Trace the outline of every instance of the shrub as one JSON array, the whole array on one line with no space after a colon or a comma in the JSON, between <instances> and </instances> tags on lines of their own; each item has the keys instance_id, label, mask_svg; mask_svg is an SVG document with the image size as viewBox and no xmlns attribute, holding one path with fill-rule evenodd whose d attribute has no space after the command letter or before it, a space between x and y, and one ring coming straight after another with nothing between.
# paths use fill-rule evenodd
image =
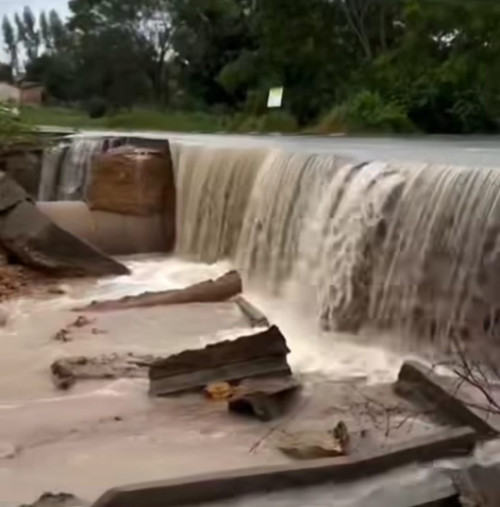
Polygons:
<instances>
[{"instance_id":1,"label":"shrub","mask_svg":"<svg viewBox=\"0 0 500 507\"><path fill-rule=\"evenodd\" d=\"M298 123L294 116L288 112L280 110L281 111L273 111L268 113L260 118L259 129L262 132L275 132L290 133L298 131Z\"/></svg>"},{"instance_id":2,"label":"shrub","mask_svg":"<svg viewBox=\"0 0 500 507\"><path fill-rule=\"evenodd\" d=\"M410 132L415 130L415 127L409 119L404 109L395 102L385 102L378 93L374 93L369 91L362 91L335 108L325 115L317 126L316 130L323 133L332 132Z\"/></svg>"},{"instance_id":3,"label":"shrub","mask_svg":"<svg viewBox=\"0 0 500 507\"><path fill-rule=\"evenodd\" d=\"M105 100L99 97L93 97L87 102L86 107L87 112L90 118L95 119L101 118L105 116L107 112L107 104Z\"/></svg>"}]
</instances>

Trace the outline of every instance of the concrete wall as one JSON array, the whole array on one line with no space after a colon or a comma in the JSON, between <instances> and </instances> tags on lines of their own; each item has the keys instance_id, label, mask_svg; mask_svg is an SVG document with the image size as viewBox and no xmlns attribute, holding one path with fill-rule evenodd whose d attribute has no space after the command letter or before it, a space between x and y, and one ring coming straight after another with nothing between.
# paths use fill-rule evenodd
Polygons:
<instances>
[{"instance_id":1,"label":"concrete wall","mask_svg":"<svg viewBox=\"0 0 500 507\"><path fill-rule=\"evenodd\" d=\"M19 105L21 98L21 90L17 87L8 83L0 82L0 102L8 103L12 103L16 105Z\"/></svg>"}]
</instances>

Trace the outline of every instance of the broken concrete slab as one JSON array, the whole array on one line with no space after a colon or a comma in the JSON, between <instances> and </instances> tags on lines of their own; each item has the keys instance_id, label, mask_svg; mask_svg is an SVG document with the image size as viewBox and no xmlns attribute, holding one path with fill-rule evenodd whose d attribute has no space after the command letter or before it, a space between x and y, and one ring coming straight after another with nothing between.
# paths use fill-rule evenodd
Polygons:
<instances>
[{"instance_id":1,"label":"broken concrete slab","mask_svg":"<svg viewBox=\"0 0 500 507\"><path fill-rule=\"evenodd\" d=\"M51 370L54 382L59 389L67 389L71 387L79 380L102 379L133 378L146 378L148 373L148 367L155 362L159 358L153 356L128 353L129 354L112 354L93 357L80 356L63 358L55 361L51 366Z\"/></svg>"},{"instance_id":2,"label":"broken concrete slab","mask_svg":"<svg viewBox=\"0 0 500 507\"><path fill-rule=\"evenodd\" d=\"M468 399L467 395L457 388L457 379L443 377L436 374L433 369L415 361L406 361L399 372L398 379L394 387L399 395L416 398L418 403L419 396L423 396L438 407L438 412L442 413L452 420L461 424L470 426L480 435L484 437L491 437L498 434L498 427L494 424L494 420L488 417L488 413L475 408L474 400Z\"/></svg>"},{"instance_id":3,"label":"broken concrete slab","mask_svg":"<svg viewBox=\"0 0 500 507\"><path fill-rule=\"evenodd\" d=\"M4 212L20 203L29 199L27 192L16 182L4 173L0 172L0 212Z\"/></svg>"},{"instance_id":4,"label":"broken concrete slab","mask_svg":"<svg viewBox=\"0 0 500 507\"><path fill-rule=\"evenodd\" d=\"M150 386L150 393L157 396L163 396L189 390L195 390L216 382L230 382L252 377L290 375L291 371L286 359L289 352L285 339L277 327L273 326L265 331L254 335L241 337L232 341L226 341L207 346L203 349L185 351L154 363L149 370Z\"/></svg>"},{"instance_id":5,"label":"broken concrete slab","mask_svg":"<svg viewBox=\"0 0 500 507\"><path fill-rule=\"evenodd\" d=\"M408 441L365 455L317 460L310 460L278 466L271 466L208 474L204 475L114 488L103 495L94 503L92 507L165 507L196 504L227 499L262 492L278 491L333 482L345 482L379 473L416 461L422 462L450 456L467 455L474 449L476 434L471 428L460 428L437 433L431 436Z\"/></svg>"},{"instance_id":6,"label":"broken concrete slab","mask_svg":"<svg viewBox=\"0 0 500 507\"><path fill-rule=\"evenodd\" d=\"M500 465L483 466L477 464L465 470L450 470L449 473L458 492L461 505L475 507L498 507L500 504Z\"/></svg>"},{"instance_id":7,"label":"broken concrete slab","mask_svg":"<svg viewBox=\"0 0 500 507\"><path fill-rule=\"evenodd\" d=\"M235 295L241 292L242 288L241 278L236 271L231 271L216 279L206 281L181 289L171 290L156 292L148 292L133 296L127 296L123 298L115 300L101 301L93 302L88 306L75 310L80 311L89 311L93 312L123 310L133 308L150 307L164 305L173 305L193 303L198 303L221 302L226 301Z\"/></svg>"},{"instance_id":8,"label":"broken concrete slab","mask_svg":"<svg viewBox=\"0 0 500 507\"><path fill-rule=\"evenodd\" d=\"M129 270L123 265L104 254L89 244L82 241L54 224L38 210L34 203L27 198L22 199L23 193L15 183L5 175L1 175L0 182L0 244L7 254L21 263L36 269L56 274L71 276L84 276L119 275L128 274Z\"/></svg>"},{"instance_id":9,"label":"broken concrete slab","mask_svg":"<svg viewBox=\"0 0 500 507\"><path fill-rule=\"evenodd\" d=\"M235 389L235 391L228 401L228 407L231 412L247 415L252 415L263 421L269 421L281 416L286 410L300 386L299 382L295 379L291 377L280 377L278 378L268 378L246 379L241 382Z\"/></svg>"},{"instance_id":10,"label":"broken concrete slab","mask_svg":"<svg viewBox=\"0 0 500 507\"><path fill-rule=\"evenodd\" d=\"M237 305L240 309L243 314L247 317L252 327L269 327L270 324L267 318L261 311L242 296L238 296L232 299Z\"/></svg>"}]
</instances>

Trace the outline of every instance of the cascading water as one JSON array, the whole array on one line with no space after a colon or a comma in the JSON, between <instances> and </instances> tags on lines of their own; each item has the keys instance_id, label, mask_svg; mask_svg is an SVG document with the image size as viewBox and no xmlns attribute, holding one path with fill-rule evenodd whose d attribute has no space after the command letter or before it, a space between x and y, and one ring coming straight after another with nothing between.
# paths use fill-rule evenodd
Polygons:
<instances>
[{"instance_id":1,"label":"cascading water","mask_svg":"<svg viewBox=\"0 0 500 507\"><path fill-rule=\"evenodd\" d=\"M181 148L174 146L172 150L176 175L177 197L179 203L177 215L177 227L183 232L179 235L176 249L178 254L209 262L234 255L246 210L249 196L259 169L270 155L266 150L214 149L199 147Z\"/></svg>"},{"instance_id":2,"label":"cascading water","mask_svg":"<svg viewBox=\"0 0 500 507\"><path fill-rule=\"evenodd\" d=\"M353 332L365 327L398 329L430 339L445 338L458 331L463 336L472 331L493 335L500 323L500 204L500 172L494 170L450 167L436 165L375 162L360 164L334 156L267 150L225 150L178 145L174 149L179 199L177 253L206 261L230 258L248 283L253 283L301 303L301 308L313 313L323 328Z\"/></svg>"},{"instance_id":3,"label":"cascading water","mask_svg":"<svg viewBox=\"0 0 500 507\"><path fill-rule=\"evenodd\" d=\"M177 190L177 255L207 262L229 259L241 273L247 283L290 301L296 302L324 328L353 332L365 327L403 330L404 335L417 335L435 341L452 336L496 335L500 322L500 172L492 169L452 167L432 164L372 162L360 164L336 155L294 152L265 148L222 148L172 143L171 147ZM42 199L75 199L84 196L92 156L109 145L109 140L77 137L69 144L46 152L40 194Z\"/></svg>"},{"instance_id":4,"label":"cascading water","mask_svg":"<svg viewBox=\"0 0 500 507\"><path fill-rule=\"evenodd\" d=\"M95 156L110 148L124 143L124 139L97 137L93 138L83 137L74 137L45 150L43 161L38 199L42 201L60 200L65 201L80 200L84 198L89 182L92 163Z\"/></svg>"}]
</instances>

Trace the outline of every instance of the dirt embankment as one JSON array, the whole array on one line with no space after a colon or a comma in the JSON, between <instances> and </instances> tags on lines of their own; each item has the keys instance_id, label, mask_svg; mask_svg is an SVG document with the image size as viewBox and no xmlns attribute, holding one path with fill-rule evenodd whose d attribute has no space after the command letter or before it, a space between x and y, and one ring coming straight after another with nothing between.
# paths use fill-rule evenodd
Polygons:
<instances>
[{"instance_id":1,"label":"dirt embankment","mask_svg":"<svg viewBox=\"0 0 500 507\"><path fill-rule=\"evenodd\" d=\"M27 267L17 264L9 264L7 256L0 250L0 303L11 298L32 293L38 287L45 285L49 286L55 282L45 275Z\"/></svg>"}]
</instances>

